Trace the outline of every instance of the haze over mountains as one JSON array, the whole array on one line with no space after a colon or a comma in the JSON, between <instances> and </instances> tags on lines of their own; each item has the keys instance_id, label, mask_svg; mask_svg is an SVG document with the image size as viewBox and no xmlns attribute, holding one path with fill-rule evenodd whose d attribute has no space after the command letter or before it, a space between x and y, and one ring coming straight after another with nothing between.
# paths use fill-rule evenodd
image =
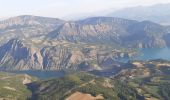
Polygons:
<instances>
[{"instance_id":1,"label":"haze over mountains","mask_svg":"<svg viewBox=\"0 0 170 100\"><path fill-rule=\"evenodd\" d=\"M85 0L85 2L77 0L67 1L69 0L54 0L46 0L42 1L38 0L30 1L17 2L11 1L11 6L4 9L2 14L9 14L28 13L30 10L32 15L33 14L38 11L45 15L48 10L49 16L57 15L61 15L72 12L73 13L82 12L81 16L76 16L77 20L69 20L31 15L22 15L3 19L0 18L0 100L100 100L170 100L170 50L170 21L168 11L170 11L169 4L162 4L150 6L141 6L124 9L108 14L108 11L101 13L103 8L108 8L114 4L118 8L124 4L127 6L138 5L147 5L156 4L162 2L168 3L168 1L160 0L153 2L155 0L144 0L140 1L132 0L109 0L105 1L101 0ZM98 11L99 9L101 12L89 14L82 14L86 12ZM58 7L59 4L59 8L65 6L66 9L51 9ZM8 0L3 2L4 5L9 5ZM24 8L20 11L16 10L18 7ZM82 9L74 11L77 7ZM6 11L6 10L14 8L14 10ZM77 5L75 9L73 5ZM67 16L71 19L72 16ZM68 8L70 11L66 12ZM69 9L70 7L74 9ZM5 8L6 6L1 7Z\"/></svg>"},{"instance_id":2,"label":"haze over mountains","mask_svg":"<svg viewBox=\"0 0 170 100\"><path fill-rule=\"evenodd\" d=\"M170 4L156 4L158 5L146 6L140 6L127 8L116 11L108 15L111 16L123 18L138 20L139 21L148 20L158 23L166 25L170 25L170 14L168 13L170 10Z\"/></svg>"},{"instance_id":3,"label":"haze over mountains","mask_svg":"<svg viewBox=\"0 0 170 100\"><path fill-rule=\"evenodd\" d=\"M65 17L62 18L64 19L73 20L84 19L88 17L98 16L115 17L128 19L140 21L146 21L144 20L152 21L156 23L158 23L164 25L170 25L170 19L169 21L170 14L168 13L170 10L170 3L163 3L161 4L152 5L144 6L145 5L138 6L128 7L116 9L114 8L104 9L106 10L90 13L85 13L75 14L69 15Z\"/></svg>"}]
</instances>

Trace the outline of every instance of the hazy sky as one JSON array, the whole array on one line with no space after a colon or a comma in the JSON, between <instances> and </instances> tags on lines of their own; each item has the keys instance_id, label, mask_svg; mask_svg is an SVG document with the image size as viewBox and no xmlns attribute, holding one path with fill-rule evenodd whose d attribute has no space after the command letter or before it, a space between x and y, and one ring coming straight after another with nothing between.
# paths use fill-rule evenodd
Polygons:
<instances>
[{"instance_id":1,"label":"hazy sky","mask_svg":"<svg viewBox=\"0 0 170 100\"><path fill-rule=\"evenodd\" d=\"M21 15L35 15L51 17L56 17L60 18L65 17L69 15L73 15L86 13L90 13L104 11L111 9L113 9L113 10L127 7L143 5L150 5L162 3L170 3L170 0L0 0L0 17L5 17Z\"/></svg>"}]
</instances>

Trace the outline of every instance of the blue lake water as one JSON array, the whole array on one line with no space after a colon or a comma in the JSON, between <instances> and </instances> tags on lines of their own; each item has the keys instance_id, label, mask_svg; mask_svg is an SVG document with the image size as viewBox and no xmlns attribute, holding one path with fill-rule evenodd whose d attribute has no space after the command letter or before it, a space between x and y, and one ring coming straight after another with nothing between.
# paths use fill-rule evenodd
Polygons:
<instances>
[{"instance_id":1,"label":"blue lake water","mask_svg":"<svg viewBox=\"0 0 170 100\"><path fill-rule=\"evenodd\" d=\"M141 54L138 56L134 58L131 59L142 60L148 60L157 59L161 59L170 60L170 48L154 48L150 49L143 49L139 50Z\"/></svg>"},{"instance_id":2,"label":"blue lake water","mask_svg":"<svg viewBox=\"0 0 170 100\"><path fill-rule=\"evenodd\" d=\"M118 59L118 61L126 62L130 60L146 60L161 59L170 60L170 48L155 48L151 49L139 49L139 55L136 56L132 58L128 59ZM35 76L41 79L44 79L56 77L61 77L65 75L65 72L63 71L17 71L16 73L16 71L13 73L25 74L25 73L30 75Z\"/></svg>"},{"instance_id":3,"label":"blue lake water","mask_svg":"<svg viewBox=\"0 0 170 100\"><path fill-rule=\"evenodd\" d=\"M24 74L26 74L37 77L40 79L45 79L54 78L61 77L65 75L65 72L63 71L36 71L31 70L27 71L11 71L11 73Z\"/></svg>"},{"instance_id":4,"label":"blue lake water","mask_svg":"<svg viewBox=\"0 0 170 100\"><path fill-rule=\"evenodd\" d=\"M139 49L139 55L135 56L131 58L117 59L124 62L126 62L130 60L145 60L143 61L150 60L159 59L170 60L170 48L151 48L147 49Z\"/></svg>"}]
</instances>

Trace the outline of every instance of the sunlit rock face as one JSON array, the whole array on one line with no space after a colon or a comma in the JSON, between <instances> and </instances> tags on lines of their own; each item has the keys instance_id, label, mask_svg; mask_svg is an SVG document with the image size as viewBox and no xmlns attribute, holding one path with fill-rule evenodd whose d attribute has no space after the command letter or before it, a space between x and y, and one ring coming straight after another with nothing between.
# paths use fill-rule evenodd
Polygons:
<instances>
[{"instance_id":1,"label":"sunlit rock face","mask_svg":"<svg viewBox=\"0 0 170 100\"><path fill-rule=\"evenodd\" d=\"M0 69L5 70L32 70L77 70L98 70L105 69L102 67L113 67L113 63L115 63L115 59L122 58L128 58L136 54L132 51L127 50L129 49L134 48L151 48L164 47L169 46L168 34L167 27L162 26L156 23L148 21L139 22L137 21L118 18L108 17L95 17L77 21L65 21L53 18L48 18L33 16L19 16L18 17L10 18L0 22Z\"/></svg>"},{"instance_id":2,"label":"sunlit rock face","mask_svg":"<svg viewBox=\"0 0 170 100\"><path fill-rule=\"evenodd\" d=\"M61 26L61 27L54 31L48 34L48 37L55 40L66 40L72 42L77 42L96 43L100 43L113 45L116 44L127 47L144 48L162 47L166 47L166 42L163 36L168 33L167 28L156 23L155 23L148 21L139 22L132 20L127 20L118 18L106 17L96 17L92 18L87 19L74 22L67 22Z\"/></svg>"}]
</instances>

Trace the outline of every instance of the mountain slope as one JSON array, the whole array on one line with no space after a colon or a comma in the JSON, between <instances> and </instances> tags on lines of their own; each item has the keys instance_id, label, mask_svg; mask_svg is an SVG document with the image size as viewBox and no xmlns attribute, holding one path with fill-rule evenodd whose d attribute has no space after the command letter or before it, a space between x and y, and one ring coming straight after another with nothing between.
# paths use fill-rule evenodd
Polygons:
<instances>
[{"instance_id":1,"label":"mountain slope","mask_svg":"<svg viewBox=\"0 0 170 100\"><path fill-rule=\"evenodd\" d=\"M57 19L52 18L48 18L33 16L19 16L17 17L11 18L0 22L1 24L0 33L1 39L0 37L1 42L0 44L2 44L6 42L12 38L28 39L33 40L31 39L44 40L53 40L73 42L95 43L96 44L105 44L115 46L119 46L126 47L124 46L139 48L139 47L143 48L150 47L165 47L167 43L163 37L165 34L169 32L169 31L168 27L162 26L152 22L147 21L139 22L132 20L110 17L98 17L88 18L83 20L77 21L65 21ZM141 39L138 40L133 37L139 36ZM134 40L133 42L127 41L131 39ZM143 45L144 46L139 46L139 45ZM158 37L155 36L158 35ZM136 44L133 43L135 42Z\"/></svg>"},{"instance_id":2,"label":"mountain slope","mask_svg":"<svg viewBox=\"0 0 170 100\"><path fill-rule=\"evenodd\" d=\"M11 40L7 43L4 45L0 47L1 54L0 56L0 60L1 70L10 70L19 69L17 70L22 69L24 70L29 69L40 69L38 70L42 69L41 55L39 51L38 53L38 49L29 47L26 45L21 41L16 39L13 39ZM12 66L14 67L11 67Z\"/></svg>"},{"instance_id":3,"label":"mountain slope","mask_svg":"<svg viewBox=\"0 0 170 100\"><path fill-rule=\"evenodd\" d=\"M64 21L59 19L53 18L49 18L36 16L22 15L24 16L19 16L10 18L2 21L0 21L0 42L1 44L8 41L5 41L13 38L29 38L37 36L39 36L47 34L52 31L54 30L64 23Z\"/></svg>"},{"instance_id":4,"label":"mountain slope","mask_svg":"<svg viewBox=\"0 0 170 100\"><path fill-rule=\"evenodd\" d=\"M97 43L108 43L113 44L117 43L120 44L119 37L117 36L127 34L126 32L126 28L128 25L132 25L132 24L136 23L136 21L121 19L117 18L105 17L95 17L93 18L89 18L87 19L74 22L69 22L65 23L62 27L55 31L49 34L49 36L55 39L60 40L66 40L74 42L80 42Z\"/></svg>"},{"instance_id":5,"label":"mountain slope","mask_svg":"<svg viewBox=\"0 0 170 100\"><path fill-rule=\"evenodd\" d=\"M39 100L43 99L54 100L58 99L59 100L67 99L76 100L78 100L74 98L79 98L79 95L83 97L80 99L84 99L85 95L89 95L94 98L98 96L102 96L105 100L110 100L114 99L119 100L169 100L170 97L168 93L170 93L170 72L169 70L170 66L170 62L168 61L157 59L159 60L153 60L145 62L146 61L132 61L128 63L127 62L127 66L132 66L128 69L125 69L120 72L116 75L115 74L112 78L100 77L96 76L86 73L82 72L69 75L56 79L52 79L41 81L34 82L28 85L31 90L33 93L32 99Z\"/></svg>"},{"instance_id":6,"label":"mountain slope","mask_svg":"<svg viewBox=\"0 0 170 100\"><path fill-rule=\"evenodd\" d=\"M136 53L130 48L148 48L165 47L170 45L168 39L169 35L169 31L167 25L166 27L153 22L147 21L140 22L132 20L110 17L96 17L84 19L84 20L68 22L56 19L32 16L21 16L4 21L1 25L4 25L5 29L1 28L0 39L1 39L0 44L0 69L3 70L75 70L86 70L86 71L107 69L107 67L114 68L115 59L129 57L133 56ZM16 39L10 39L16 37Z\"/></svg>"},{"instance_id":7,"label":"mountain slope","mask_svg":"<svg viewBox=\"0 0 170 100\"><path fill-rule=\"evenodd\" d=\"M93 45L81 43L72 43L64 41L63 42L55 41L46 41L42 40L38 44L36 39L36 41L26 40L13 39L8 42L0 47L0 53L1 51L0 58L0 70L87 70L85 71L93 70L97 70L104 69L103 64L107 62L108 66L112 65L113 61L118 58L129 57L135 54L135 52L128 50L125 51L113 48L114 47L107 46L101 45L103 46L97 45ZM104 66L107 67L107 65Z\"/></svg>"},{"instance_id":8,"label":"mountain slope","mask_svg":"<svg viewBox=\"0 0 170 100\"><path fill-rule=\"evenodd\" d=\"M167 27L162 26L156 23L148 21L139 22L132 20L128 20L119 18L107 17L95 17L93 18L89 18L87 19L74 22L68 22L66 23L58 29L48 34L48 37L50 37L50 39L57 40L66 40L72 42L77 42L94 43L112 45L119 45L124 47L143 48L161 47L165 47L166 45L163 35L167 34L168 32Z\"/></svg>"},{"instance_id":9,"label":"mountain slope","mask_svg":"<svg viewBox=\"0 0 170 100\"><path fill-rule=\"evenodd\" d=\"M130 62L131 66L133 66L134 67L128 70L125 70L120 73L116 76L114 78L121 80L124 82L126 82L127 85L132 87L136 89L139 92L136 92L140 95L143 95L145 98L145 100L166 100L170 99L170 95L167 94L170 93L170 69L169 71L170 66L170 62L165 60L157 59L158 60L144 61L134 61Z\"/></svg>"},{"instance_id":10,"label":"mountain slope","mask_svg":"<svg viewBox=\"0 0 170 100\"><path fill-rule=\"evenodd\" d=\"M37 80L37 78L24 74L16 74L10 73L0 72L0 99L5 100L25 100L31 96L32 94L30 90L28 90L26 84L30 83Z\"/></svg>"},{"instance_id":11,"label":"mountain slope","mask_svg":"<svg viewBox=\"0 0 170 100\"><path fill-rule=\"evenodd\" d=\"M36 16L27 15L23 15L21 16L14 17L1 21L0 24L0 29L5 29L14 27L18 26L16 27L22 26L26 26L39 25L49 27L53 27L53 28L57 26L58 25L62 24L64 21L56 18L51 18Z\"/></svg>"},{"instance_id":12,"label":"mountain slope","mask_svg":"<svg viewBox=\"0 0 170 100\"><path fill-rule=\"evenodd\" d=\"M125 94L121 93L121 91L117 90L121 88L117 88L113 86L122 87L120 86L124 84L118 84L115 80L115 83L112 79L106 78L101 78L85 73L77 73L79 74L69 75L62 78L36 82L29 85L30 89L32 90L34 95L33 95L32 99L41 100L41 99L56 100L56 99L61 100L71 98L72 94L77 93L77 91L83 95L89 94L94 97L101 96L101 98L103 98L107 100L115 99L119 100L121 98L121 94L123 96L128 95L132 97L128 98L130 97L127 96L126 99L136 99L142 97L135 93L136 92L132 88L124 87ZM83 96L82 99L84 99ZM93 99L96 100L98 99ZM72 98L71 100L73 100Z\"/></svg>"},{"instance_id":13,"label":"mountain slope","mask_svg":"<svg viewBox=\"0 0 170 100\"><path fill-rule=\"evenodd\" d=\"M165 27L160 25L159 24L148 21L144 21L137 23L130 26L129 26L127 30L130 34L123 36L122 37L122 41L125 41L125 45L132 45L133 47L144 48L148 48L161 47L165 47L166 45L166 43L163 37L163 36L168 33L167 32Z\"/></svg>"},{"instance_id":14,"label":"mountain slope","mask_svg":"<svg viewBox=\"0 0 170 100\"><path fill-rule=\"evenodd\" d=\"M118 100L146 100L150 99L159 100L169 100L170 98L169 94L170 92L170 70L169 72L170 66L170 62L165 60L157 59L158 60L142 61L132 61L128 62L125 66L132 66L127 69L125 69L120 72L112 77L101 77L86 73L87 72L78 72L71 75L67 75L63 77L43 80L37 80L37 78L28 75L22 74L7 73L1 72L0 75L0 99L15 100L42 100L61 100L65 99L78 100L75 98L83 97L80 99L94 98L92 99L97 100L97 98L109 100L115 99Z\"/></svg>"}]
</instances>

